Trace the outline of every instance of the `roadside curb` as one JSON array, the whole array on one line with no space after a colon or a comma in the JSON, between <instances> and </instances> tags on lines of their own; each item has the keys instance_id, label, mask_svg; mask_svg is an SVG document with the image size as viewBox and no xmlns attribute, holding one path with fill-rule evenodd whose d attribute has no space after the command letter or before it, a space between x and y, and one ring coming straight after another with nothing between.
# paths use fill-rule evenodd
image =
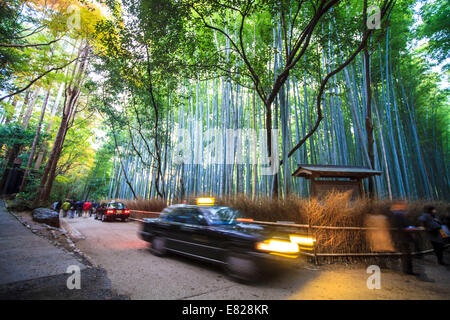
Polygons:
<instances>
[{"instance_id":1,"label":"roadside curb","mask_svg":"<svg viewBox=\"0 0 450 320\"><path fill-rule=\"evenodd\" d=\"M79 231L64 220L60 218L61 228L61 229L65 231L66 240L71 248L73 248L73 252L74 252L83 258L90 264L94 267L98 267L98 266L93 260L90 256L87 255L79 249L75 245L74 241L82 240L86 239L86 237L79 232ZM73 242L72 239L74 240Z\"/></svg>"},{"instance_id":2,"label":"roadside curb","mask_svg":"<svg viewBox=\"0 0 450 320\"><path fill-rule=\"evenodd\" d=\"M69 224L64 218L60 218L60 220L61 228L66 231L69 235L75 242L79 240L83 240L87 238L86 237L74 227Z\"/></svg>"}]
</instances>

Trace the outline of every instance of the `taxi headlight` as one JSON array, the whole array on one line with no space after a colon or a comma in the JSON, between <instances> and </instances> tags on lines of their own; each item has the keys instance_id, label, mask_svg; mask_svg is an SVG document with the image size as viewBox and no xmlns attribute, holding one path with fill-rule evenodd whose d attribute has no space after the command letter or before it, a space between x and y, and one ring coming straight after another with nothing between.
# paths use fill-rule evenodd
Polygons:
<instances>
[{"instance_id":1,"label":"taxi headlight","mask_svg":"<svg viewBox=\"0 0 450 320\"><path fill-rule=\"evenodd\" d=\"M290 241L299 245L302 245L313 246L315 241L316 241L314 238L310 237L295 235L290 235Z\"/></svg>"},{"instance_id":2,"label":"taxi headlight","mask_svg":"<svg viewBox=\"0 0 450 320\"><path fill-rule=\"evenodd\" d=\"M289 241L285 241L273 239L272 239L257 243L256 247L258 250L265 251L284 253L297 253L299 252L299 248L297 244Z\"/></svg>"}]
</instances>

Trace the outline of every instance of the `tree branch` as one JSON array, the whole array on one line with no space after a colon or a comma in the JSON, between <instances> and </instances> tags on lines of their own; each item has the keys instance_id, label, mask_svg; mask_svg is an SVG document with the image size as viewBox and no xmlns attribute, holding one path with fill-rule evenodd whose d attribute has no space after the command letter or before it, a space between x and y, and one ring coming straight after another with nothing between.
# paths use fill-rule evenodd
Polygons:
<instances>
[{"instance_id":1,"label":"tree branch","mask_svg":"<svg viewBox=\"0 0 450 320\"><path fill-rule=\"evenodd\" d=\"M14 92L13 93L0 98L0 102L12 96L19 94L23 92L33 85L34 83L38 81L45 76L50 73L54 71L57 71L65 68L80 58L78 57L70 61L62 66L58 67L54 67L48 70L33 80L26 86L25 87Z\"/></svg>"},{"instance_id":2,"label":"tree branch","mask_svg":"<svg viewBox=\"0 0 450 320\"><path fill-rule=\"evenodd\" d=\"M22 48L35 47L48 46L61 40L64 36L63 36L59 38L51 41L47 43L37 44L0 44L0 47L13 48Z\"/></svg>"},{"instance_id":3,"label":"tree branch","mask_svg":"<svg viewBox=\"0 0 450 320\"><path fill-rule=\"evenodd\" d=\"M323 118L322 114L321 105L322 96L326 85L329 79L333 76L339 72L352 62L357 55L363 50L367 43L369 37L373 30L369 29L364 33L363 37L359 46L353 54L343 63L337 68L333 71L328 74L324 79L321 84L317 98L317 109L318 117L314 126L302 140L288 153L288 157L291 157L306 141L317 129L320 123ZM386 0L383 5L382 10L381 19L383 19L393 2L393 0Z\"/></svg>"}]
</instances>

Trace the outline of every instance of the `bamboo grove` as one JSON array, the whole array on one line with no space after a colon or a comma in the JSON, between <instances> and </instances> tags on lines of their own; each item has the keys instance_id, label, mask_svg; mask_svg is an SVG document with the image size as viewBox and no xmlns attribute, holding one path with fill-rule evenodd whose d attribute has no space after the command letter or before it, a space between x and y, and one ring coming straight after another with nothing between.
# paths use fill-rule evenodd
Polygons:
<instances>
[{"instance_id":1,"label":"bamboo grove","mask_svg":"<svg viewBox=\"0 0 450 320\"><path fill-rule=\"evenodd\" d=\"M99 115L100 125L90 129L91 134L105 135L86 172L74 182L80 184L77 196L131 199L161 198L176 201L198 195L225 196L243 194L252 197L286 197L291 194L309 197L308 180L292 177L299 164L318 164L360 166L382 171L382 175L364 182L364 189L383 199L399 198L445 200L450 197L448 158L448 89L439 87L439 79L444 79L449 70L444 66L441 76L431 71L430 56L424 48L413 48L411 43L421 37L420 32L413 27L419 1L294 1L99 1L109 11L73 49L83 61L61 69L75 78L64 79L58 92L38 95L30 89L17 94L20 99L9 98L0 111L0 124L8 124L16 117L25 121L19 113L34 99L54 101L50 118L66 123L60 133L53 133L55 151L42 152L49 147L37 136L26 152L40 150L38 159L28 158L27 169L33 167L43 172L37 194L49 198L52 185L46 187L47 174L51 182L57 175L58 152L64 149L64 136L73 129L69 122L86 117L87 109ZM56 154L56 161L41 167L40 162L49 161ZM368 18L380 24L370 29ZM37 122L38 133L45 118ZM48 125L45 137L52 133Z\"/></svg>"},{"instance_id":2,"label":"bamboo grove","mask_svg":"<svg viewBox=\"0 0 450 320\"><path fill-rule=\"evenodd\" d=\"M222 131L218 136L227 138L226 129L258 129L264 126L261 103L256 100L253 91L222 80L201 82L183 89L189 97L183 100L178 111L166 113L165 125L166 143L163 148L164 160L162 189L167 190L167 197L180 197L191 194L231 194L244 193L252 195L271 195L271 176L259 176L260 166L252 165L251 141L240 141L241 156L246 162L239 164L218 164L206 158L205 164L177 164L173 157L174 148L169 141L186 140L191 144L183 146L185 151L191 159L190 163L195 163L211 142L211 128ZM392 75L388 60L383 55L380 62L380 75L383 79L374 99L375 151L375 169L383 171L383 176L376 179L376 190L380 197L397 198L406 197L445 198L448 181L438 174L440 169L444 174L447 169L446 164L439 159L444 154L439 154L435 164L423 157L427 148L420 145L416 119L402 83ZM329 164L369 166L368 154L364 144L367 139L364 124L365 115L362 111L365 99L364 93L363 63L361 55L355 63L333 79L333 95L324 101L326 114L317 132L300 152L282 167L280 183L284 194L292 193L308 196L307 182L291 177L292 173L297 164ZM133 194L124 177L128 175L137 197L148 198L156 196L155 186L146 182L155 180L155 171L144 164L155 160L145 149L143 141L137 138L138 147L144 155L144 161L137 157L130 142L124 145L124 151L114 160L114 172L111 178L109 197L114 198L131 198ZM315 106L311 102L314 98L308 89L305 79L292 79L288 84L289 90L284 97L288 115L280 111L279 129L280 154L286 153L286 144L297 138L302 137L312 124ZM176 134L181 128L191 134L190 140Z\"/></svg>"}]
</instances>

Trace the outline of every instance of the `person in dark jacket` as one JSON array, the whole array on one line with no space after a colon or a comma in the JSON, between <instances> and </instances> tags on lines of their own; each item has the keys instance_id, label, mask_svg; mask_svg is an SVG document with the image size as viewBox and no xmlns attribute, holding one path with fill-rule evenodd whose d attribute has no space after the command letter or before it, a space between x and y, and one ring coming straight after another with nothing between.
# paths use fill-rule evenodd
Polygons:
<instances>
[{"instance_id":1,"label":"person in dark jacket","mask_svg":"<svg viewBox=\"0 0 450 320\"><path fill-rule=\"evenodd\" d=\"M58 213L61 209L61 207L63 203L62 201L58 201L56 205L56 210Z\"/></svg>"},{"instance_id":2,"label":"person in dark jacket","mask_svg":"<svg viewBox=\"0 0 450 320\"><path fill-rule=\"evenodd\" d=\"M95 214L97 210L100 206L100 202L99 204L96 200L93 204L93 214Z\"/></svg>"},{"instance_id":3,"label":"person in dark jacket","mask_svg":"<svg viewBox=\"0 0 450 320\"><path fill-rule=\"evenodd\" d=\"M450 215L446 215L443 220L443 224L442 228L443 228L446 235L445 239L444 237L444 243L445 241L448 245L450 242Z\"/></svg>"},{"instance_id":4,"label":"person in dark jacket","mask_svg":"<svg viewBox=\"0 0 450 320\"><path fill-rule=\"evenodd\" d=\"M81 217L82 215L82 213L84 201L76 201L75 203L75 207L78 217Z\"/></svg>"},{"instance_id":5,"label":"person in dark jacket","mask_svg":"<svg viewBox=\"0 0 450 320\"><path fill-rule=\"evenodd\" d=\"M445 235L444 240L445 243L450 244L450 206L447 207L447 212L443 219L443 223L442 228L444 232Z\"/></svg>"},{"instance_id":6,"label":"person in dark jacket","mask_svg":"<svg viewBox=\"0 0 450 320\"><path fill-rule=\"evenodd\" d=\"M447 265L443 260L444 247L445 241L441 234L442 222L436 214L436 209L433 205L428 205L424 207L424 212L419 218L423 225L427 233L427 236L432 245L439 264L443 265Z\"/></svg>"},{"instance_id":7,"label":"person in dark jacket","mask_svg":"<svg viewBox=\"0 0 450 320\"><path fill-rule=\"evenodd\" d=\"M91 206L91 207L89 211L89 217L93 216L92 215L95 211L95 202L93 199L91 202L90 200Z\"/></svg>"},{"instance_id":8,"label":"person in dark jacket","mask_svg":"<svg viewBox=\"0 0 450 320\"><path fill-rule=\"evenodd\" d=\"M392 204L390 210L392 215L391 220L392 227L397 229L393 231L393 239L397 248L399 249L402 254L401 257L401 264L403 273L413 275L419 275L413 272L412 256L412 252L411 247L414 243L414 240L411 234L419 229L410 226L407 217L407 205L406 201L397 201Z\"/></svg>"}]
</instances>

